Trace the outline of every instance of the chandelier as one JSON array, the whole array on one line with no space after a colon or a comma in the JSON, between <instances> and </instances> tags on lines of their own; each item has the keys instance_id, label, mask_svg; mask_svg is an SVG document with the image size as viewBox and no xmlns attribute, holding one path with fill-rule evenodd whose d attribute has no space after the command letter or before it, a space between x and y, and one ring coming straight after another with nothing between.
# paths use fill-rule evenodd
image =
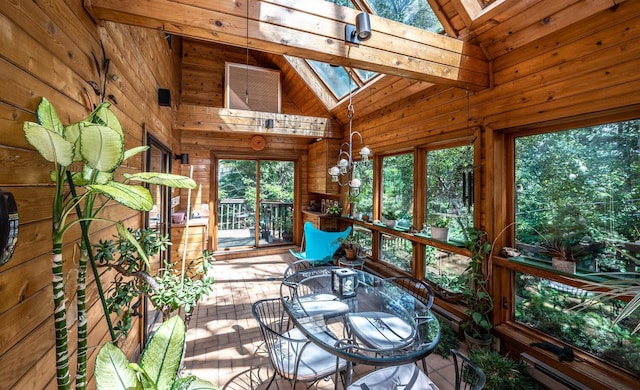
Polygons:
<instances>
[{"instance_id":1,"label":"chandelier","mask_svg":"<svg viewBox=\"0 0 640 390\"><path fill-rule=\"evenodd\" d=\"M352 123L354 112L354 107L352 103L351 72L349 70L349 103L347 109L347 116L349 120L349 143L343 142L339 151L337 164L329 169L328 172L333 182L337 182L340 187L349 185L349 197L355 197L359 196L361 183L359 179L354 177L354 172L358 164L367 162L371 152L367 146L363 146L359 151L360 161L354 161L353 154L354 136L359 137L359 144L363 145L363 140L362 136L359 132L352 129Z\"/></svg>"}]
</instances>

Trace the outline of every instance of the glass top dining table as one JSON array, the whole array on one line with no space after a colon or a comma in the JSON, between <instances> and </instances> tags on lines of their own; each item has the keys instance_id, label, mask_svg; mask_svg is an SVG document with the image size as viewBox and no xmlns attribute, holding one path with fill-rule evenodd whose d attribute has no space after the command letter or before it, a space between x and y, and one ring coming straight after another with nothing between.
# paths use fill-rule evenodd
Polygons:
<instances>
[{"instance_id":1,"label":"glass top dining table","mask_svg":"<svg viewBox=\"0 0 640 390\"><path fill-rule=\"evenodd\" d=\"M332 287L332 271L341 267L328 266L311 268L296 272L283 280L281 287L281 296L285 309L296 326L314 343L329 352L352 363L376 366L394 366L421 360L434 351L440 339L440 328L437 318L421 301L397 284L361 270L349 270L355 273L356 284L353 297L342 298Z\"/></svg>"}]
</instances>

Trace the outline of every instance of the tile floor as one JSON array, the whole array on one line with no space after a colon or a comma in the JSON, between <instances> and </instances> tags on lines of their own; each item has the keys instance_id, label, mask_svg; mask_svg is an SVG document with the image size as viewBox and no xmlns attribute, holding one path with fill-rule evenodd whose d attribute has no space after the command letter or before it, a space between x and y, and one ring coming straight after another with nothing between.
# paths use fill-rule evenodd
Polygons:
<instances>
[{"instance_id":1,"label":"tile floor","mask_svg":"<svg viewBox=\"0 0 640 390\"><path fill-rule=\"evenodd\" d=\"M215 278L214 291L201 303L191 319L187 335L187 345L184 365L187 373L192 373L217 385L222 389L235 390L264 389L266 385L259 386L264 378L268 378L271 372L266 355L260 348L262 340L258 326L251 313L251 303L263 298L278 297L280 293L280 278L287 265L294 257L286 254L216 261L213 268ZM455 374L452 359L446 360L434 354L427 358L430 379L442 390L454 389ZM355 366L354 380L373 368L365 366ZM334 385L332 381L321 381L312 389L333 389ZM283 383L279 389L289 389L288 383Z\"/></svg>"}]
</instances>

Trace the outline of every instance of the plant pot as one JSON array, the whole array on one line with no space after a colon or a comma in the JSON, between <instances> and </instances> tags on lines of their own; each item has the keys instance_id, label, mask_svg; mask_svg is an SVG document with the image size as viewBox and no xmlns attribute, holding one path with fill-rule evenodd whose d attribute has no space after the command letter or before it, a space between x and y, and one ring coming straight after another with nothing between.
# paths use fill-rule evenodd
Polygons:
<instances>
[{"instance_id":1,"label":"plant pot","mask_svg":"<svg viewBox=\"0 0 640 390\"><path fill-rule=\"evenodd\" d=\"M345 258L352 260L356 258L356 250L354 249L345 249Z\"/></svg>"},{"instance_id":2,"label":"plant pot","mask_svg":"<svg viewBox=\"0 0 640 390\"><path fill-rule=\"evenodd\" d=\"M386 226L390 228L394 228L396 224L396 220L392 220L386 219L383 218L383 222Z\"/></svg>"},{"instance_id":3,"label":"plant pot","mask_svg":"<svg viewBox=\"0 0 640 390\"><path fill-rule=\"evenodd\" d=\"M430 227L431 235L431 237L436 240L443 241L448 241L448 234L449 228Z\"/></svg>"},{"instance_id":4,"label":"plant pot","mask_svg":"<svg viewBox=\"0 0 640 390\"><path fill-rule=\"evenodd\" d=\"M561 258L554 257L553 259L552 257L552 269L560 271L569 274L575 274L576 268L576 263L572 261L564 260Z\"/></svg>"},{"instance_id":5,"label":"plant pot","mask_svg":"<svg viewBox=\"0 0 640 390\"><path fill-rule=\"evenodd\" d=\"M464 332L465 340L469 349L472 350L483 350L490 351L493 338L491 335L486 335L489 337L481 338L477 338L472 336L468 334L466 330Z\"/></svg>"}]
</instances>

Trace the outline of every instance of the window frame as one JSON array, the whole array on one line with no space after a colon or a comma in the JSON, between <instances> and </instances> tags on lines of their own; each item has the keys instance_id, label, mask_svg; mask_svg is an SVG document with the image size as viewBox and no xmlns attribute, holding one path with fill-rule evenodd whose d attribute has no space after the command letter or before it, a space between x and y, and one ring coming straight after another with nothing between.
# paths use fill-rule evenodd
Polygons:
<instances>
[{"instance_id":1,"label":"window frame","mask_svg":"<svg viewBox=\"0 0 640 390\"><path fill-rule=\"evenodd\" d=\"M516 206L515 159L515 142L517 138L533 135L565 131L586 127L639 119L637 111L626 110L622 112L605 113L597 117L579 118L569 118L551 123L540 123L524 128L514 128L494 132L492 149L504 152L496 153L491 168L494 177L485 185L494 187L493 195L495 200L499 196L503 201L499 203L495 201L489 204L490 209L484 208L495 216L491 222L494 248L513 247L515 242L515 212ZM579 288L585 287L589 281L588 277L577 275L565 275L551 269L551 265L543 266L505 258L499 251L494 250L489 260L492 277L490 289L495 301L502 303L494 307L493 320L498 338L517 340L524 343L521 348L526 351L531 348L527 345L532 341L546 341L554 343L558 342L553 336L516 321L515 316L515 277L518 272ZM626 382L628 376L623 369L591 354L575 349L576 357L592 363L587 374L582 367L566 367L567 370L585 375L593 380L600 373L606 372L617 380ZM500 194L495 190L496 186L504 189ZM502 158L503 164L496 164Z\"/></svg>"}]
</instances>

